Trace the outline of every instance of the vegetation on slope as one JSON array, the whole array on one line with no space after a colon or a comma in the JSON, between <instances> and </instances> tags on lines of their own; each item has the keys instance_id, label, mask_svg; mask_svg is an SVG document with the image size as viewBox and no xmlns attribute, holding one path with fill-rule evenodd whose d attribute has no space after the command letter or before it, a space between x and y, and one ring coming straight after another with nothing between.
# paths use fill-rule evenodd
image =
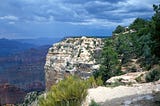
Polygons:
<instances>
[{"instance_id":1,"label":"vegetation on slope","mask_svg":"<svg viewBox=\"0 0 160 106\"><path fill-rule=\"evenodd\" d=\"M101 76L104 83L105 85L105 81L113 76L116 76L122 74L121 69L122 66L127 66L128 62L132 59L138 59L140 65L146 70L150 70L153 68L155 64L159 64L160 52L160 5L153 5L153 6L155 13L151 20L146 20L141 18L137 18L130 26L125 28L125 27L119 25L113 32L113 36L111 39L109 38L106 39L104 47L102 52L100 65L101 63L100 70L96 72L95 73L94 75L96 79L96 77ZM157 70L153 70L148 74L146 79L149 79L146 81L154 81L160 79L159 75L154 74L156 73L160 73L160 69L155 69Z\"/></svg>"}]
</instances>

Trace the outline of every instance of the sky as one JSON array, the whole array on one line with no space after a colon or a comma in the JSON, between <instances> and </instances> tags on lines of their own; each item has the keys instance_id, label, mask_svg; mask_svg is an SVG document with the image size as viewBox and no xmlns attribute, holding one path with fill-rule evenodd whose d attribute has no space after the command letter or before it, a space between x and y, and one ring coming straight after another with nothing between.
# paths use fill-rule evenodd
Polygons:
<instances>
[{"instance_id":1,"label":"sky","mask_svg":"<svg viewBox=\"0 0 160 106\"><path fill-rule=\"evenodd\" d=\"M1 0L0 7L0 38L8 38L12 39L27 38L37 38L41 37L58 38L62 38L68 36L80 36L84 35L97 36L109 36L118 24L119 25L126 26L133 22L137 17L148 19L154 14L153 10L152 5L160 2L160 0Z\"/></svg>"}]
</instances>

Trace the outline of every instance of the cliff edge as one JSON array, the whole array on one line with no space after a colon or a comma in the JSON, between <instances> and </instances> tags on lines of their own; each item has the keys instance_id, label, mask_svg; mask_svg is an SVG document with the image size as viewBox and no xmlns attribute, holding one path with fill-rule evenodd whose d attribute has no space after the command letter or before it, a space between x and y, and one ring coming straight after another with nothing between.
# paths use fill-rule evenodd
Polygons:
<instances>
[{"instance_id":1,"label":"cliff edge","mask_svg":"<svg viewBox=\"0 0 160 106\"><path fill-rule=\"evenodd\" d=\"M48 89L54 84L58 82L59 80L63 79L66 75L70 74L74 74L78 75L84 79L90 76L92 72L98 69L99 68L99 64L96 61L96 57L97 59L100 55L103 45L103 39L101 38L92 38L83 37L79 38L67 38L64 40L60 42L55 44L49 49L46 59L45 69L46 87Z\"/></svg>"}]
</instances>

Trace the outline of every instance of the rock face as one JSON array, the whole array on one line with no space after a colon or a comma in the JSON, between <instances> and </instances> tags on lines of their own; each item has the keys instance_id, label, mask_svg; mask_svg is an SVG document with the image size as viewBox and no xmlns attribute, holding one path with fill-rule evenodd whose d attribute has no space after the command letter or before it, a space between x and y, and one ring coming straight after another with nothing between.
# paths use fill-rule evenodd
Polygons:
<instances>
[{"instance_id":1,"label":"rock face","mask_svg":"<svg viewBox=\"0 0 160 106\"><path fill-rule=\"evenodd\" d=\"M64 78L66 75L71 74L75 74L81 76L82 78L86 78L91 75L91 73L99 68L99 66L96 61L95 58L98 58L100 55L101 50L103 46L103 39L99 38L90 38L83 37L79 38L68 38L60 42L55 44L50 48L46 58L45 71L46 84L46 88L48 89L54 84L58 81Z\"/></svg>"}]
</instances>

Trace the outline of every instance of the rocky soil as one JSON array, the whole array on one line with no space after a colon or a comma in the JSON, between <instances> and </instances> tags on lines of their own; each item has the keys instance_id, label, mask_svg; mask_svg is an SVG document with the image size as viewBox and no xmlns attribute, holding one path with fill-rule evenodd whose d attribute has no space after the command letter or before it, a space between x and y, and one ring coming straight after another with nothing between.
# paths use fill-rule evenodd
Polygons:
<instances>
[{"instance_id":1,"label":"rocky soil","mask_svg":"<svg viewBox=\"0 0 160 106\"><path fill-rule=\"evenodd\" d=\"M159 106L160 104L160 79L159 81L152 83L134 84L131 86L120 86L112 88L104 87L100 87L89 89L88 92L87 100L88 104L92 99L98 103L99 103L103 106Z\"/></svg>"}]
</instances>

